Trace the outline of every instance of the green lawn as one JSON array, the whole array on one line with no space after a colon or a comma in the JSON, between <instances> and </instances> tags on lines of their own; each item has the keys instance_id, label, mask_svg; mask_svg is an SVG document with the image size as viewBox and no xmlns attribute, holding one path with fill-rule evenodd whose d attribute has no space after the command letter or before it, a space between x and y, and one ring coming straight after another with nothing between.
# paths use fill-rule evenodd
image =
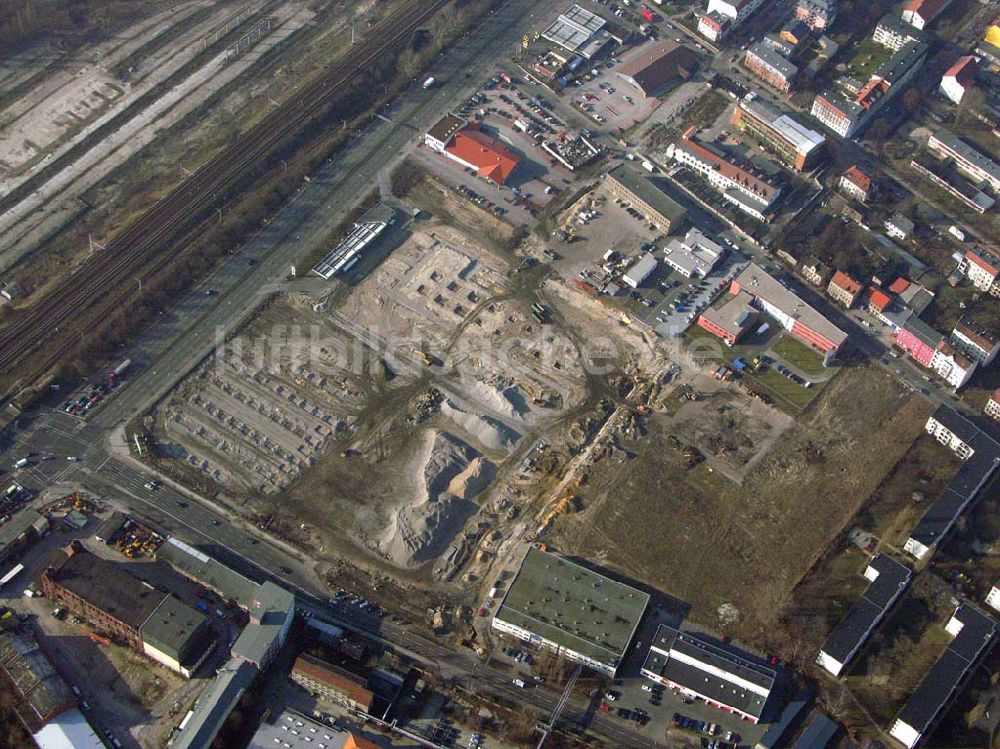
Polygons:
<instances>
[{"instance_id":1,"label":"green lawn","mask_svg":"<svg viewBox=\"0 0 1000 749\"><path fill-rule=\"evenodd\" d=\"M789 365L807 374L818 375L827 374L829 370L824 366L822 357L815 351L789 335L784 335L771 346L772 351Z\"/></svg>"},{"instance_id":2,"label":"green lawn","mask_svg":"<svg viewBox=\"0 0 1000 749\"><path fill-rule=\"evenodd\" d=\"M776 371L772 366L758 373L741 375L749 386L767 394L776 406L797 413L806 407L826 386L832 378L819 382L808 388L803 387ZM725 347L713 334L693 324L685 333L684 337L702 359L721 363L731 366L732 358L741 357L747 361L768 348L769 341L753 343L741 343L731 348ZM815 356L821 372L830 373L822 367L821 360L815 353L793 339L788 339L803 348L806 354ZM701 347L698 342L710 342L708 348ZM783 340L790 337L784 335L775 343L775 347ZM716 352L712 353L713 347L717 347ZM752 333L748 338L753 339Z\"/></svg>"},{"instance_id":3,"label":"green lawn","mask_svg":"<svg viewBox=\"0 0 1000 749\"><path fill-rule=\"evenodd\" d=\"M797 410L802 410L821 392L827 383L823 382L816 384L809 388L805 388L779 373L774 368L770 368L752 375L745 375L746 380L752 385L757 386L772 397L776 405Z\"/></svg>"},{"instance_id":4,"label":"green lawn","mask_svg":"<svg viewBox=\"0 0 1000 749\"><path fill-rule=\"evenodd\" d=\"M848 64L849 74L863 83L867 82L871 74L879 65L888 60L892 53L891 50L875 42L870 37L855 45L855 54Z\"/></svg>"}]
</instances>

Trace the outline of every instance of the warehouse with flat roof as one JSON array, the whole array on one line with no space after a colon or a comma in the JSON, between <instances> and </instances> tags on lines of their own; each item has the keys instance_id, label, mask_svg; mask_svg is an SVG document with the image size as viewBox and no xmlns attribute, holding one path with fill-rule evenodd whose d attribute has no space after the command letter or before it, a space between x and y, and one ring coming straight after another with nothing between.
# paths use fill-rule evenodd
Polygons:
<instances>
[{"instance_id":1,"label":"warehouse with flat roof","mask_svg":"<svg viewBox=\"0 0 1000 749\"><path fill-rule=\"evenodd\" d=\"M538 547L530 547L492 620L492 628L499 633L511 635L533 646L549 650L601 672L614 675L621 663L649 603L648 594Z\"/></svg>"},{"instance_id":2,"label":"warehouse with flat roof","mask_svg":"<svg viewBox=\"0 0 1000 749\"><path fill-rule=\"evenodd\" d=\"M683 632L667 625L660 624L640 672L643 676L686 696L703 700L711 706L721 708L755 724L759 722L766 709L778 672L762 659L701 632Z\"/></svg>"},{"instance_id":3,"label":"warehouse with flat roof","mask_svg":"<svg viewBox=\"0 0 1000 749\"><path fill-rule=\"evenodd\" d=\"M654 224L667 235L680 228L686 217L686 210L666 194L651 180L628 168L624 164L620 164L607 173L605 183L612 197L623 200L644 215L647 220Z\"/></svg>"}]
</instances>

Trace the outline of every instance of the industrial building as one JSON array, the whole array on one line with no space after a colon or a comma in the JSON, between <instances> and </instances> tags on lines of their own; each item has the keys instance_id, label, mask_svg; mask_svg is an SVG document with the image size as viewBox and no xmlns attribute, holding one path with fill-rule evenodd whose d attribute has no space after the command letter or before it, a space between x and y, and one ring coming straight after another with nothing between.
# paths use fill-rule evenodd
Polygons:
<instances>
[{"instance_id":1,"label":"industrial building","mask_svg":"<svg viewBox=\"0 0 1000 749\"><path fill-rule=\"evenodd\" d=\"M214 644L214 637L205 615L133 576L117 565L94 555L84 549L77 541L66 549L60 561L46 568L42 574L42 588L50 599L88 621L96 629L111 636L136 651L189 678L207 656Z\"/></svg>"},{"instance_id":2,"label":"industrial building","mask_svg":"<svg viewBox=\"0 0 1000 749\"><path fill-rule=\"evenodd\" d=\"M649 595L539 547L533 545L527 552L515 577L504 596L492 620L492 629L498 633L512 636L534 647L543 648L613 677L620 665L649 603Z\"/></svg>"},{"instance_id":3,"label":"industrial building","mask_svg":"<svg viewBox=\"0 0 1000 749\"><path fill-rule=\"evenodd\" d=\"M844 668L868 639L900 597L909 583L912 575L912 570L883 553L873 556L863 574L870 584L860 598L854 603L846 616L829 635L816 660L819 665L834 676L840 676Z\"/></svg>"},{"instance_id":4,"label":"industrial building","mask_svg":"<svg viewBox=\"0 0 1000 749\"><path fill-rule=\"evenodd\" d=\"M359 737L348 731L315 720L292 710L286 708L268 721L261 723L246 749L378 749L378 745Z\"/></svg>"},{"instance_id":5,"label":"industrial building","mask_svg":"<svg viewBox=\"0 0 1000 749\"><path fill-rule=\"evenodd\" d=\"M759 318L759 311L753 306L754 298L745 292L740 292L730 298L719 307L711 306L705 309L696 320L698 325L724 341L729 346L735 345L743 335L753 327Z\"/></svg>"},{"instance_id":6,"label":"industrial building","mask_svg":"<svg viewBox=\"0 0 1000 749\"><path fill-rule=\"evenodd\" d=\"M306 654L302 654L296 659L290 675L291 680L310 693L355 710L370 712L374 696L372 691L368 689L366 679L343 668Z\"/></svg>"},{"instance_id":7,"label":"industrial building","mask_svg":"<svg viewBox=\"0 0 1000 749\"><path fill-rule=\"evenodd\" d=\"M925 430L941 443L953 451L963 462L956 475L932 505L927 509L910 534L904 546L904 551L921 560L928 555L953 527L958 518L976 497L1000 466L1000 442L970 419L945 405L940 405L928 419Z\"/></svg>"},{"instance_id":8,"label":"industrial building","mask_svg":"<svg viewBox=\"0 0 1000 749\"><path fill-rule=\"evenodd\" d=\"M840 728L838 724L825 715L821 714L815 717L802 733L790 749L827 749Z\"/></svg>"},{"instance_id":9,"label":"industrial building","mask_svg":"<svg viewBox=\"0 0 1000 749\"><path fill-rule=\"evenodd\" d=\"M190 679L211 652L214 645L214 635L203 614L181 602L172 596L167 596L150 615L140 628L143 641L143 651L147 656Z\"/></svg>"},{"instance_id":10,"label":"industrial building","mask_svg":"<svg viewBox=\"0 0 1000 749\"><path fill-rule=\"evenodd\" d=\"M664 248L664 260L668 265L686 278L704 278L712 271L723 257L725 253L724 247L711 240L696 228L691 228L682 240L674 239Z\"/></svg>"},{"instance_id":11,"label":"industrial building","mask_svg":"<svg viewBox=\"0 0 1000 749\"><path fill-rule=\"evenodd\" d=\"M656 268L658 264L657 261L652 253L646 253L635 262L622 276L622 281L627 285L634 289L638 288L649 276Z\"/></svg>"},{"instance_id":12,"label":"industrial building","mask_svg":"<svg viewBox=\"0 0 1000 749\"><path fill-rule=\"evenodd\" d=\"M187 544L170 539L162 545L158 556L168 557L171 564L192 578L217 590L226 597L235 600L250 613L250 620L232 646L230 659L217 672L215 677L185 718L172 740L172 749L208 749L220 732L229 715L258 676L284 644L294 618L294 595L269 581L257 584Z\"/></svg>"},{"instance_id":13,"label":"industrial building","mask_svg":"<svg viewBox=\"0 0 1000 749\"><path fill-rule=\"evenodd\" d=\"M744 291L754 298L754 306L773 318L794 337L820 352L824 358L824 363L828 364L845 345L849 336L755 263L751 263L734 279L730 287L730 293L736 295Z\"/></svg>"},{"instance_id":14,"label":"industrial building","mask_svg":"<svg viewBox=\"0 0 1000 749\"><path fill-rule=\"evenodd\" d=\"M912 749L929 736L937 722L960 691L970 675L986 656L993 645L997 628L996 623L983 612L967 603L962 603L957 607L945 630L954 638L924 678L919 687L912 693L891 727L890 734L908 749Z\"/></svg>"},{"instance_id":15,"label":"industrial building","mask_svg":"<svg viewBox=\"0 0 1000 749\"><path fill-rule=\"evenodd\" d=\"M686 210L657 187L653 181L628 168L625 164L620 164L606 174L605 181L608 191L613 198L625 201L641 213L663 233L668 234L679 229L686 217Z\"/></svg>"},{"instance_id":16,"label":"industrial building","mask_svg":"<svg viewBox=\"0 0 1000 749\"><path fill-rule=\"evenodd\" d=\"M646 97L659 96L691 78L698 66L697 58L691 50L670 40L644 46L636 58L621 66L616 74L637 89Z\"/></svg>"},{"instance_id":17,"label":"industrial building","mask_svg":"<svg viewBox=\"0 0 1000 749\"><path fill-rule=\"evenodd\" d=\"M15 513L5 522L0 527L0 566L4 566L11 562L16 560L39 539L49 531L49 523L47 518L31 508L23 508Z\"/></svg>"},{"instance_id":18,"label":"industrial building","mask_svg":"<svg viewBox=\"0 0 1000 749\"><path fill-rule=\"evenodd\" d=\"M250 603L249 609L250 621L233 644L231 650L234 657L253 664L260 669L265 668L285 642L294 617L295 609L295 599L292 593L270 581L266 581L259 586Z\"/></svg>"},{"instance_id":19,"label":"industrial building","mask_svg":"<svg viewBox=\"0 0 1000 749\"><path fill-rule=\"evenodd\" d=\"M807 171L813 168L820 159L826 139L822 134L807 128L763 99L753 94L747 94L738 104L733 113L732 124L741 131L749 134L761 143L784 162L798 171Z\"/></svg>"},{"instance_id":20,"label":"industrial building","mask_svg":"<svg viewBox=\"0 0 1000 749\"><path fill-rule=\"evenodd\" d=\"M357 263L363 250L371 244L388 226L390 222L382 221L364 221L355 223L350 234L345 238L313 268L313 272L326 280L348 271Z\"/></svg>"},{"instance_id":21,"label":"industrial building","mask_svg":"<svg viewBox=\"0 0 1000 749\"><path fill-rule=\"evenodd\" d=\"M709 705L734 714L754 724L758 723L766 710L777 676L776 670L762 659L715 638L696 632L685 632L660 624L641 670L642 675L687 697L704 700Z\"/></svg>"},{"instance_id":22,"label":"industrial building","mask_svg":"<svg viewBox=\"0 0 1000 749\"><path fill-rule=\"evenodd\" d=\"M703 178L727 200L743 211L762 221L767 220L770 207L774 204L780 193L780 189L729 160L714 150L691 139L689 131L683 138L669 148L668 153L672 148L672 158L679 163L689 167Z\"/></svg>"},{"instance_id":23,"label":"industrial building","mask_svg":"<svg viewBox=\"0 0 1000 749\"><path fill-rule=\"evenodd\" d=\"M611 40L605 28L607 22L601 17L583 8L575 3L541 33L541 37L562 47L569 52L587 59L594 57Z\"/></svg>"},{"instance_id":24,"label":"industrial building","mask_svg":"<svg viewBox=\"0 0 1000 749\"><path fill-rule=\"evenodd\" d=\"M996 193L1000 193L1000 165L971 146L946 129L942 128L932 134L928 139L928 149L942 158L951 159L958 170L969 177L976 183L985 183Z\"/></svg>"},{"instance_id":25,"label":"industrial building","mask_svg":"<svg viewBox=\"0 0 1000 749\"><path fill-rule=\"evenodd\" d=\"M440 120L425 134L424 141L428 147L466 168L473 169L480 177L503 185L521 160L502 142L485 134L470 123L453 114L448 114Z\"/></svg>"}]
</instances>

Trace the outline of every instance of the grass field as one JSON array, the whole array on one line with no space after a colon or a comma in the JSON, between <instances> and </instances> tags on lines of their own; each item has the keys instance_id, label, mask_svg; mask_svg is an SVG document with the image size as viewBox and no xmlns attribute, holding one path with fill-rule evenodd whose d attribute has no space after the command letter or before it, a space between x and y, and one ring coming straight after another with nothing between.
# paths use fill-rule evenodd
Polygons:
<instances>
[{"instance_id":1,"label":"grass field","mask_svg":"<svg viewBox=\"0 0 1000 749\"><path fill-rule=\"evenodd\" d=\"M772 367L753 374L749 373L742 375L748 384L765 393L777 405L797 415L816 398L828 385L829 381L818 382L808 389L777 372ZM759 336L752 332L744 337L736 346L725 348L718 344L718 339L710 333L694 324L683 335L693 345L706 352L707 358L729 366L734 358L741 357L747 362L781 340L790 338L787 336L775 337L773 330ZM701 340L709 342L708 346L697 346ZM807 354L813 353L803 346ZM823 370L829 375L831 370ZM791 339L793 343L799 343Z\"/></svg>"},{"instance_id":2,"label":"grass field","mask_svg":"<svg viewBox=\"0 0 1000 749\"><path fill-rule=\"evenodd\" d=\"M780 405L790 406L793 411L800 411L812 402L824 388L824 383L820 383L809 388L805 388L772 368L770 368L756 374L746 376L747 380L771 396L774 401Z\"/></svg>"},{"instance_id":3,"label":"grass field","mask_svg":"<svg viewBox=\"0 0 1000 749\"><path fill-rule=\"evenodd\" d=\"M804 373L815 375L829 374L830 370L824 366L822 357L815 351L789 335L784 335L772 344L772 350L788 364Z\"/></svg>"},{"instance_id":4,"label":"grass field","mask_svg":"<svg viewBox=\"0 0 1000 749\"><path fill-rule=\"evenodd\" d=\"M853 519L921 433L930 408L920 400L907 397L890 377L872 369L845 370L829 384L807 415L782 436L775 448L737 486L704 464L688 469L679 453L670 446L671 417L658 413L648 420L649 434L636 443L623 445L637 456L618 465L605 464L580 491L583 510L560 519L553 540L559 549L589 557L689 602L694 619L754 642L771 642L782 611L790 602L793 589Z\"/></svg>"}]
</instances>

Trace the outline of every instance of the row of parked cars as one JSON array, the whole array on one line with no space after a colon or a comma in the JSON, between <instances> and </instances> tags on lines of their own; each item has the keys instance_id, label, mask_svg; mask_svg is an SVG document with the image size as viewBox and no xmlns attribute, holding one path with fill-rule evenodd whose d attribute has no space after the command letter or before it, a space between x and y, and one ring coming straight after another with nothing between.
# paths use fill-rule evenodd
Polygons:
<instances>
[{"instance_id":1,"label":"row of parked cars","mask_svg":"<svg viewBox=\"0 0 1000 749\"><path fill-rule=\"evenodd\" d=\"M796 383L806 388L811 387L812 383L789 369L783 365L777 364L775 368L779 373Z\"/></svg>"},{"instance_id":2,"label":"row of parked cars","mask_svg":"<svg viewBox=\"0 0 1000 749\"><path fill-rule=\"evenodd\" d=\"M496 205L491 201L461 183L455 189L467 199L483 208L492 212L495 216L500 217L507 211L502 206ZM472 171L468 169L465 171Z\"/></svg>"},{"instance_id":3,"label":"row of parked cars","mask_svg":"<svg viewBox=\"0 0 1000 749\"><path fill-rule=\"evenodd\" d=\"M679 728L702 733L712 737L722 734L722 729L718 724L685 716L679 713L673 714L672 727ZM724 737L708 744L708 749L728 749L729 745L727 742L738 742L740 737L731 730L726 732ZM714 742L715 746L711 746Z\"/></svg>"}]
</instances>

